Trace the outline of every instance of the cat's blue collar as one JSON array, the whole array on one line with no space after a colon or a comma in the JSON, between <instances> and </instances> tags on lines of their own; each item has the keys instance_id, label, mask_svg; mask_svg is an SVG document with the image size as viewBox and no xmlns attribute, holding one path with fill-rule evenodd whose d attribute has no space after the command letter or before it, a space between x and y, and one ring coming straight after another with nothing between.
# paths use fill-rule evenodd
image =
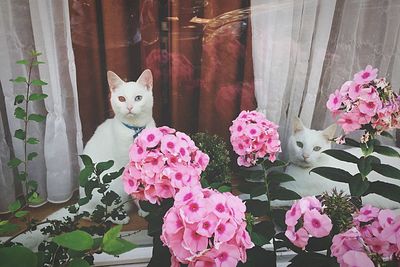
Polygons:
<instances>
[{"instance_id":1,"label":"cat's blue collar","mask_svg":"<svg viewBox=\"0 0 400 267\"><path fill-rule=\"evenodd\" d=\"M122 122L123 125L128 128L132 130L133 130L133 139L134 139L142 132L145 127L146 126L140 127L138 127L127 124Z\"/></svg>"}]
</instances>

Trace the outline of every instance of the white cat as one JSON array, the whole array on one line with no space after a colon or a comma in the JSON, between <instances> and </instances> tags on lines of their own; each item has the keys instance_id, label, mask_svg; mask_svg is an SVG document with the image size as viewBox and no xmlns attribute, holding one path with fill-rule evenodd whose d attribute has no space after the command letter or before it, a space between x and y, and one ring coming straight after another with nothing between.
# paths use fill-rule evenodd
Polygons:
<instances>
[{"instance_id":1,"label":"white cat","mask_svg":"<svg viewBox=\"0 0 400 267\"><path fill-rule=\"evenodd\" d=\"M332 125L321 131L314 130L306 128L298 118L294 118L293 135L289 138L288 147L290 165L286 168L285 172L293 177L295 181L286 182L281 184L285 188L295 191L301 196L320 195L326 191L330 191L334 188L345 191L349 195L349 188L347 183L336 182L323 177L315 173L310 173L310 170L316 167L335 167L347 171L353 175L359 172L356 164L340 161L322 152L331 148L331 142L328 140L334 137L336 129L336 125ZM370 194L362 198L363 203L372 205L381 208L400 209L400 204L378 195L374 194ZM398 185L400 186L400 180L392 179L381 175L373 171L368 176L369 181L376 181L378 180ZM381 155L374 153L374 156L380 158L381 162L393 166L400 166L400 159ZM273 206L286 206L291 205L291 201L273 201ZM351 148L346 151L358 157L362 156L359 148ZM393 148L399 151L399 149Z\"/></svg>"},{"instance_id":2,"label":"white cat","mask_svg":"<svg viewBox=\"0 0 400 267\"><path fill-rule=\"evenodd\" d=\"M153 82L152 74L150 70L145 70L141 75L136 82L125 82L112 72L108 71L107 76L110 89L110 99L111 105L115 114L114 118L108 119L99 126L84 148L83 154L90 156L94 163L111 160L114 160L114 166L106 172L112 172L117 171L128 163L129 159L129 148L135 138L144 128L155 127L155 123L152 116L153 98L152 92ZM21 242L27 247L36 250L40 242L47 238L41 234L40 229L47 225L43 225L33 232L21 235L15 239L15 242ZM110 184L110 189L119 194L124 202L130 197L124 191L121 177L114 179ZM88 211L91 215L97 204L100 204L101 195L94 189L92 199L86 205L82 206L79 212ZM72 217L75 215L69 213L67 209L60 209L46 218L50 220L62 220L63 217ZM129 222L129 216L120 221L113 220L114 223L121 224L125 224ZM85 196L84 190L80 187L80 198ZM143 216L145 214L136 203L139 208L139 215ZM123 207L127 212L131 205L127 204Z\"/></svg>"},{"instance_id":3,"label":"white cat","mask_svg":"<svg viewBox=\"0 0 400 267\"><path fill-rule=\"evenodd\" d=\"M112 72L108 71L107 75L110 91L110 102L115 114L114 118L108 119L99 126L84 148L83 154L90 156L93 162L100 162L110 160L114 160L114 166L107 172L117 171L129 162L129 148L135 138L144 128L155 127L155 123L152 116L153 100L152 90L153 84L153 78L150 70L145 70L141 75L136 82L125 82ZM114 191L121 196L124 203L129 197L124 191L121 177L111 181L110 189ZM92 212L101 199L102 195L94 191L93 196L90 202L82 207L84 211ZM121 221L114 221L115 223L124 224L130 222L128 217ZM80 197L85 196L84 188L80 188ZM139 215L146 215L137 204L139 211ZM125 205L127 210L130 205Z\"/></svg>"}]
</instances>

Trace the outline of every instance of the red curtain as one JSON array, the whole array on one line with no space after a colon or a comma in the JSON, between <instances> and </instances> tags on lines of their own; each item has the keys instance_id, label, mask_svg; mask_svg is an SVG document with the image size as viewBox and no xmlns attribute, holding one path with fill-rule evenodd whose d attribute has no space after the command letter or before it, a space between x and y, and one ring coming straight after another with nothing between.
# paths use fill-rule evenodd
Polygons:
<instances>
[{"instance_id":1,"label":"red curtain","mask_svg":"<svg viewBox=\"0 0 400 267\"><path fill-rule=\"evenodd\" d=\"M108 87L106 79L106 70L112 70L126 80L135 80L146 67L152 70L154 77L154 105L153 112L157 125L169 125L181 131L189 133L204 131L217 134L227 139L229 125L241 109L255 109L251 47L251 30L249 17L238 17L233 14L228 21L217 17L222 14L249 6L249 2L237 0L209 1L198 0L184 1L171 0L167 1L143 0L139 1L119 0L107 1L85 0L87 1L70 0L71 31L77 69L77 76L80 112L84 137L84 141L88 140L98 125L112 114L108 101ZM193 17L202 18L202 23L193 22Z\"/></svg>"}]
</instances>

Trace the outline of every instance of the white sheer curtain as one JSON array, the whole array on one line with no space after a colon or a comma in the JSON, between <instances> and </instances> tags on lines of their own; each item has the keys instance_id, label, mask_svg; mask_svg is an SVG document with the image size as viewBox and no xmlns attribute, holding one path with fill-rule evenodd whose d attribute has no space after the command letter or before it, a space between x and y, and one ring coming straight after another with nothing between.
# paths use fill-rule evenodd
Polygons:
<instances>
[{"instance_id":1,"label":"white sheer curtain","mask_svg":"<svg viewBox=\"0 0 400 267\"><path fill-rule=\"evenodd\" d=\"M79 117L75 68L71 40L68 4L67 0L54 1L50 0L1 0L0 5L0 59L2 63L0 70L0 76L5 106L1 114L0 137L1 154L0 161L0 185L7 184L9 188L0 186L0 211L4 210L8 203L15 198L16 192L13 185L13 178L7 167L7 162L10 154L14 153L18 157L22 157L22 142L13 138L11 146L7 133L12 136L15 130L22 127L21 121L13 119L14 105L14 96L24 91L23 87L10 83L9 78L26 75L27 69L21 65L16 65L15 61L27 57L30 50L34 49L44 54L38 58L46 63L33 70L33 77L41 79L49 83L41 88L32 88L36 91L46 93L49 97L43 102L32 103L30 112L35 112L48 115L44 123L30 123L29 134L40 139L40 144L28 147L40 154L29 166L30 177L39 183L39 193L50 202L62 202L68 200L77 186L77 178L79 170L78 157L82 150L81 122Z\"/></svg>"},{"instance_id":2,"label":"white sheer curtain","mask_svg":"<svg viewBox=\"0 0 400 267\"><path fill-rule=\"evenodd\" d=\"M280 131L284 152L287 139L290 135L292 118L297 115L302 119L305 125L317 129L321 129L333 121L331 117L327 112L325 104L329 95L345 81L351 78L354 72L364 68L367 64L371 64L379 68L381 75L389 77L395 87L399 87L400 76L392 75L399 71L400 65L398 45L400 19L399 15L400 1L349 0L341 1L306 0L276 1L252 0L251 4L252 8L251 14L253 41L253 54L255 85L255 92L258 109L266 114L267 118L280 124Z\"/></svg>"}]
</instances>

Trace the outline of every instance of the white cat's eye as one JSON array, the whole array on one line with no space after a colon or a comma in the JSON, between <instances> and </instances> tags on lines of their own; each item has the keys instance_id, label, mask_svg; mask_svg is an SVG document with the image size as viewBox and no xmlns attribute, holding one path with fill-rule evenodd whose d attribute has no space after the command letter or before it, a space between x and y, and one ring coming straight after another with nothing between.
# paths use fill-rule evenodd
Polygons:
<instances>
[{"instance_id":1,"label":"white cat's eye","mask_svg":"<svg viewBox=\"0 0 400 267\"><path fill-rule=\"evenodd\" d=\"M312 149L315 151L317 151L321 150L321 147L320 146L316 146Z\"/></svg>"},{"instance_id":2,"label":"white cat's eye","mask_svg":"<svg viewBox=\"0 0 400 267\"><path fill-rule=\"evenodd\" d=\"M303 148L303 143L299 141L296 142L296 143L298 147Z\"/></svg>"},{"instance_id":3,"label":"white cat's eye","mask_svg":"<svg viewBox=\"0 0 400 267\"><path fill-rule=\"evenodd\" d=\"M118 99L120 102L125 102L126 100L127 99L123 96L119 96Z\"/></svg>"},{"instance_id":4,"label":"white cat's eye","mask_svg":"<svg viewBox=\"0 0 400 267\"><path fill-rule=\"evenodd\" d=\"M139 95L135 97L135 101L139 101L142 100L142 96L140 95Z\"/></svg>"}]
</instances>

